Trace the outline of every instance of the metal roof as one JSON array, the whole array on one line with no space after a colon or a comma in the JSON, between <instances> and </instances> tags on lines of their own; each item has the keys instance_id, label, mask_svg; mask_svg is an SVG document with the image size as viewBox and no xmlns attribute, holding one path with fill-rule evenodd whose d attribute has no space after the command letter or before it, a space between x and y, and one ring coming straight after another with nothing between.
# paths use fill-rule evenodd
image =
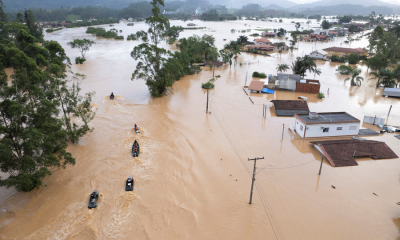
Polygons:
<instances>
[{"instance_id":1,"label":"metal roof","mask_svg":"<svg viewBox=\"0 0 400 240\"><path fill-rule=\"evenodd\" d=\"M400 97L400 88L385 88L382 95L385 96L396 97Z\"/></svg>"},{"instance_id":2,"label":"metal roof","mask_svg":"<svg viewBox=\"0 0 400 240\"><path fill-rule=\"evenodd\" d=\"M262 81L251 81L250 85L249 85L248 89L254 91L262 91L264 87L264 82Z\"/></svg>"},{"instance_id":3,"label":"metal roof","mask_svg":"<svg viewBox=\"0 0 400 240\"><path fill-rule=\"evenodd\" d=\"M314 124L345 123L358 123L361 121L360 120L345 112L326 112L322 113L318 113L318 118L316 119L310 119L308 114L297 114L294 116L305 124Z\"/></svg>"}]
</instances>

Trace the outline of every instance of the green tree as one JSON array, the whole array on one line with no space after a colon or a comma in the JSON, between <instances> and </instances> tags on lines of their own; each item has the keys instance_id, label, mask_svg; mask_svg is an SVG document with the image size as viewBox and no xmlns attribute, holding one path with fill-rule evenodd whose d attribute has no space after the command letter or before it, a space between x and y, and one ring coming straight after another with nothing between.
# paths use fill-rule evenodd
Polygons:
<instances>
[{"instance_id":1,"label":"green tree","mask_svg":"<svg viewBox=\"0 0 400 240\"><path fill-rule=\"evenodd\" d=\"M168 27L165 33L165 35L174 39L178 39L181 32L184 30L183 27L179 26L171 26L173 27Z\"/></svg>"},{"instance_id":2,"label":"green tree","mask_svg":"<svg viewBox=\"0 0 400 240\"><path fill-rule=\"evenodd\" d=\"M350 66L346 65L340 65L336 70L339 74L344 75L351 75L353 70L354 69Z\"/></svg>"},{"instance_id":3,"label":"green tree","mask_svg":"<svg viewBox=\"0 0 400 240\"><path fill-rule=\"evenodd\" d=\"M380 69L379 71L370 73L370 76L374 76L373 77L369 79L377 79L376 87L382 86L387 87L397 87L396 80L398 81L398 71L394 71L387 69Z\"/></svg>"},{"instance_id":4,"label":"green tree","mask_svg":"<svg viewBox=\"0 0 400 240\"><path fill-rule=\"evenodd\" d=\"M356 64L358 63L360 59L359 60L359 55L357 54L351 54L347 56L347 57L349 64Z\"/></svg>"},{"instance_id":5,"label":"green tree","mask_svg":"<svg viewBox=\"0 0 400 240\"><path fill-rule=\"evenodd\" d=\"M285 71L289 70L289 65L287 64L278 64L278 67L276 68L277 70L277 72L287 72Z\"/></svg>"},{"instance_id":6,"label":"green tree","mask_svg":"<svg viewBox=\"0 0 400 240\"><path fill-rule=\"evenodd\" d=\"M317 70L315 60L308 55L305 55L303 58L299 57L295 58L297 59L292 63L292 70L294 74L299 74L303 79L307 71L314 72L318 71Z\"/></svg>"},{"instance_id":7,"label":"green tree","mask_svg":"<svg viewBox=\"0 0 400 240\"><path fill-rule=\"evenodd\" d=\"M296 22L295 25L296 31L298 31L298 30L301 26L300 22Z\"/></svg>"},{"instance_id":8,"label":"green tree","mask_svg":"<svg viewBox=\"0 0 400 240\"><path fill-rule=\"evenodd\" d=\"M248 37L243 35L242 35L238 37L237 42L238 44L243 46L248 40Z\"/></svg>"},{"instance_id":9,"label":"green tree","mask_svg":"<svg viewBox=\"0 0 400 240\"><path fill-rule=\"evenodd\" d=\"M232 59L234 55L234 53L230 51L228 51L224 49L220 50L219 52L222 59L225 63L229 62L230 68L232 64Z\"/></svg>"},{"instance_id":10,"label":"green tree","mask_svg":"<svg viewBox=\"0 0 400 240\"><path fill-rule=\"evenodd\" d=\"M25 10L24 15L24 21L28 29L30 34L35 37L37 42L43 42L43 33L42 28L40 28L36 22L35 16L31 10Z\"/></svg>"},{"instance_id":11,"label":"green tree","mask_svg":"<svg viewBox=\"0 0 400 240\"><path fill-rule=\"evenodd\" d=\"M361 86L361 81L362 83L363 79L360 75L361 71L362 70L356 67L352 69L351 73L351 77L345 79L344 81L346 82L350 80L351 86Z\"/></svg>"},{"instance_id":12,"label":"green tree","mask_svg":"<svg viewBox=\"0 0 400 240\"><path fill-rule=\"evenodd\" d=\"M327 20L323 20L321 25L324 30L325 28L325 30L330 28L330 24Z\"/></svg>"},{"instance_id":13,"label":"green tree","mask_svg":"<svg viewBox=\"0 0 400 240\"><path fill-rule=\"evenodd\" d=\"M82 58L85 58L85 55L88 50L89 52L90 47L94 44L95 44L95 42L88 39L75 39L71 42L66 43L71 47L71 48L76 49L81 53Z\"/></svg>"},{"instance_id":14,"label":"green tree","mask_svg":"<svg viewBox=\"0 0 400 240\"><path fill-rule=\"evenodd\" d=\"M352 17L350 16L342 16L344 17L339 17L339 24L348 23L350 23L352 21Z\"/></svg>"}]
</instances>

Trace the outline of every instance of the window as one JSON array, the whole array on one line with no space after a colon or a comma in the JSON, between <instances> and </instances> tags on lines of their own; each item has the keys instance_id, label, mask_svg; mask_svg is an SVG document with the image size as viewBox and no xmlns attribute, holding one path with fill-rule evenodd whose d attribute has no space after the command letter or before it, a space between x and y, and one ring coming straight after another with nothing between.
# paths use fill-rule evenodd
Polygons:
<instances>
[{"instance_id":1,"label":"window","mask_svg":"<svg viewBox=\"0 0 400 240\"><path fill-rule=\"evenodd\" d=\"M342 127L337 127L337 130L342 130Z\"/></svg>"},{"instance_id":2,"label":"window","mask_svg":"<svg viewBox=\"0 0 400 240\"><path fill-rule=\"evenodd\" d=\"M350 128L348 129L352 130L356 130L357 128L357 126L350 126Z\"/></svg>"},{"instance_id":3,"label":"window","mask_svg":"<svg viewBox=\"0 0 400 240\"><path fill-rule=\"evenodd\" d=\"M329 132L329 128L325 128L324 127L323 132Z\"/></svg>"},{"instance_id":4,"label":"window","mask_svg":"<svg viewBox=\"0 0 400 240\"><path fill-rule=\"evenodd\" d=\"M303 131L303 125L300 125L300 130Z\"/></svg>"}]
</instances>

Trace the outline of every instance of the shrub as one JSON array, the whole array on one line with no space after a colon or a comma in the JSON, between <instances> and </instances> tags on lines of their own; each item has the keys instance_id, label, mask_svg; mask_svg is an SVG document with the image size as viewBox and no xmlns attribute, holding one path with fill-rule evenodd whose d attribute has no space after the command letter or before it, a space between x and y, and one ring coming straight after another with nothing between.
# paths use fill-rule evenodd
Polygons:
<instances>
[{"instance_id":1,"label":"shrub","mask_svg":"<svg viewBox=\"0 0 400 240\"><path fill-rule=\"evenodd\" d=\"M357 54L351 54L347 57L348 59L349 64L356 64L358 63L360 59L359 60L359 55Z\"/></svg>"},{"instance_id":2,"label":"shrub","mask_svg":"<svg viewBox=\"0 0 400 240\"><path fill-rule=\"evenodd\" d=\"M131 34L127 36L127 40L136 40L137 39L135 34Z\"/></svg>"},{"instance_id":3,"label":"shrub","mask_svg":"<svg viewBox=\"0 0 400 240\"><path fill-rule=\"evenodd\" d=\"M337 68L339 69L336 69L337 72L342 75L350 75L352 72L353 68L350 66L344 65L342 65Z\"/></svg>"},{"instance_id":4,"label":"shrub","mask_svg":"<svg viewBox=\"0 0 400 240\"><path fill-rule=\"evenodd\" d=\"M202 83L202 88L206 89L210 89L214 88L214 84L210 81L206 82L208 83Z\"/></svg>"},{"instance_id":5,"label":"shrub","mask_svg":"<svg viewBox=\"0 0 400 240\"><path fill-rule=\"evenodd\" d=\"M64 28L59 28L53 29L55 28L51 28L46 30L47 33L50 33L61 30Z\"/></svg>"},{"instance_id":6,"label":"shrub","mask_svg":"<svg viewBox=\"0 0 400 240\"><path fill-rule=\"evenodd\" d=\"M127 26L134 26L134 23L128 23Z\"/></svg>"},{"instance_id":7,"label":"shrub","mask_svg":"<svg viewBox=\"0 0 400 240\"><path fill-rule=\"evenodd\" d=\"M82 64L87 60L84 58L80 57L76 57L75 59L75 63L78 64Z\"/></svg>"},{"instance_id":8,"label":"shrub","mask_svg":"<svg viewBox=\"0 0 400 240\"><path fill-rule=\"evenodd\" d=\"M169 38L168 40L168 44L172 45L175 41L177 39L173 38Z\"/></svg>"},{"instance_id":9,"label":"shrub","mask_svg":"<svg viewBox=\"0 0 400 240\"><path fill-rule=\"evenodd\" d=\"M113 39L122 40L124 39L124 36L117 36Z\"/></svg>"},{"instance_id":10,"label":"shrub","mask_svg":"<svg viewBox=\"0 0 400 240\"><path fill-rule=\"evenodd\" d=\"M218 75L214 77L219 78L222 76Z\"/></svg>"},{"instance_id":11,"label":"shrub","mask_svg":"<svg viewBox=\"0 0 400 240\"><path fill-rule=\"evenodd\" d=\"M337 55L332 55L331 58L331 62L345 62L345 58L344 57L340 57Z\"/></svg>"},{"instance_id":12,"label":"shrub","mask_svg":"<svg viewBox=\"0 0 400 240\"><path fill-rule=\"evenodd\" d=\"M321 99L325 98L325 97L324 93L320 92L317 94L317 97Z\"/></svg>"},{"instance_id":13,"label":"shrub","mask_svg":"<svg viewBox=\"0 0 400 240\"><path fill-rule=\"evenodd\" d=\"M253 71L252 77L262 78L266 78L268 76L264 73L260 73L255 71L254 73Z\"/></svg>"}]
</instances>

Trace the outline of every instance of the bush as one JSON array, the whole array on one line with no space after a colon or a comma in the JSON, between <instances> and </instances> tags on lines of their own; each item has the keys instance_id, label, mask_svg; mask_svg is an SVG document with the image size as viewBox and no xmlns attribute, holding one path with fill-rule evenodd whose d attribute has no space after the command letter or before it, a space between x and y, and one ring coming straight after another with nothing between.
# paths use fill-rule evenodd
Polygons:
<instances>
[{"instance_id":1,"label":"bush","mask_svg":"<svg viewBox=\"0 0 400 240\"><path fill-rule=\"evenodd\" d=\"M176 39L174 38L169 38L168 40L168 44L171 45L175 42Z\"/></svg>"},{"instance_id":2,"label":"bush","mask_svg":"<svg viewBox=\"0 0 400 240\"><path fill-rule=\"evenodd\" d=\"M122 40L124 39L124 36L117 36L113 39Z\"/></svg>"},{"instance_id":3,"label":"bush","mask_svg":"<svg viewBox=\"0 0 400 240\"><path fill-rule=\"evenodd\" d=\"M254 37L259 36L261 35L258 33L252 33L254 34L250 34L250 36L256 36Z\"/></svg>"},{"instance_id":4,"label":"bush","mask_svg":"<svg viewBox=\"0 0 400 240\"><path fill-rule=\"evenodd\" d=\"M87 60L85 58L77 57L75 59L75 63L78 64L82 64Z\"/></svg>"},{"instance_id":5,"label":"bush","mask_svg":"<svg viewBox=\"0 0 400 240\"><path fill-rule=\"evenodd\" d=\"M137 39L135 34L131 34L127 36L127 40L136 40Z\"/></svg>"},{"instance_id":6,"label":"bush","mask_svg":"<svg viewBox=\"0 0 400 240\"><path fill-rule=\"evenodd\" d=\"M46 30L47 33L50 33L61 30L64 28L59 28L53 29L55 28L51 28Z\"/></svg>"},{"instance_id":7,"label":"bush","mask_svg":"<svg viewBox=\"0 0 400 240\"><path fill-rule=\"evenodd\" d=\"M255 71L254 73L253 71L252 77L262 78L266 78L268 76L264 73L260 73Z\"/></svg>"},{"instance_id":8,"label":"bush","mask_svg":"<svg viewBox=\"0 0 400 240\"><path fill-rule=\"evenodd\" d=\"M118 36L116 32L116 29L112 29L108 31L107 31L103 28L92 27L88 27L86 33L92 34L98 37L111 38L119 39L123 39L123 37L124 36L120 36L121 38L117 38Z\"/></svg>"},{"instance_id":9,"label":"bush","mask_svg":"<svg viewBox=\"0 0 400 240\"><path fill-rule=\"evenodd\" d=\"M317 97L321 99L325 98L325 97L324 93L320 92L317 94Z\"/></svg>"},{"instance_id":10,"label":"bush","mask_svg":"<svg viewBox=\"0 0 400 240\"><path fill-rule=\"evenodd\" d=\"M341 63L345 62L345 58L344 57L340 57L337 55L332 55L331 58L331 62L343 62Z\"/></svg>"},{"instance_id":11,"label":"bush","mask_svg":"<svg viewBox=\"0 0 400 240\"><path fill-rule=\"evenodd\" d=\"M202 83L202 88L206 89L210 89L214 88L214 84L210 81L206 82L208 83Z\"/></svg>"},{"instance_id":12,"label":"bush","mask_svg":"<svg viewBox=\"0 0 400 240\"><path fill-rule=\"evenodd\" d=\"M128 23L127 26L134 26L134 23Z\"/></svg>"},{"instance_id":13,"label":"bush","mask_svg":"<svg viewBox=\"0 0 400 240\"><path fill-rule=\"evenodd\" d=\"M340 74L343 75L351 75L353 68L350 66L344 65L341 65L341 67L340 65L336 71Z\"/></svg>"},{"instance_id":14,"label":"bush","mask_svg":"<svg viewBox=\"0 0 400 240\"><path fill-rule=\"evenodd\" d=\"M351 54L347 57L349 64L356 64L358 63L360 59L359 60L359 55L357 54Z\"/></svg>"}]
</instances>

